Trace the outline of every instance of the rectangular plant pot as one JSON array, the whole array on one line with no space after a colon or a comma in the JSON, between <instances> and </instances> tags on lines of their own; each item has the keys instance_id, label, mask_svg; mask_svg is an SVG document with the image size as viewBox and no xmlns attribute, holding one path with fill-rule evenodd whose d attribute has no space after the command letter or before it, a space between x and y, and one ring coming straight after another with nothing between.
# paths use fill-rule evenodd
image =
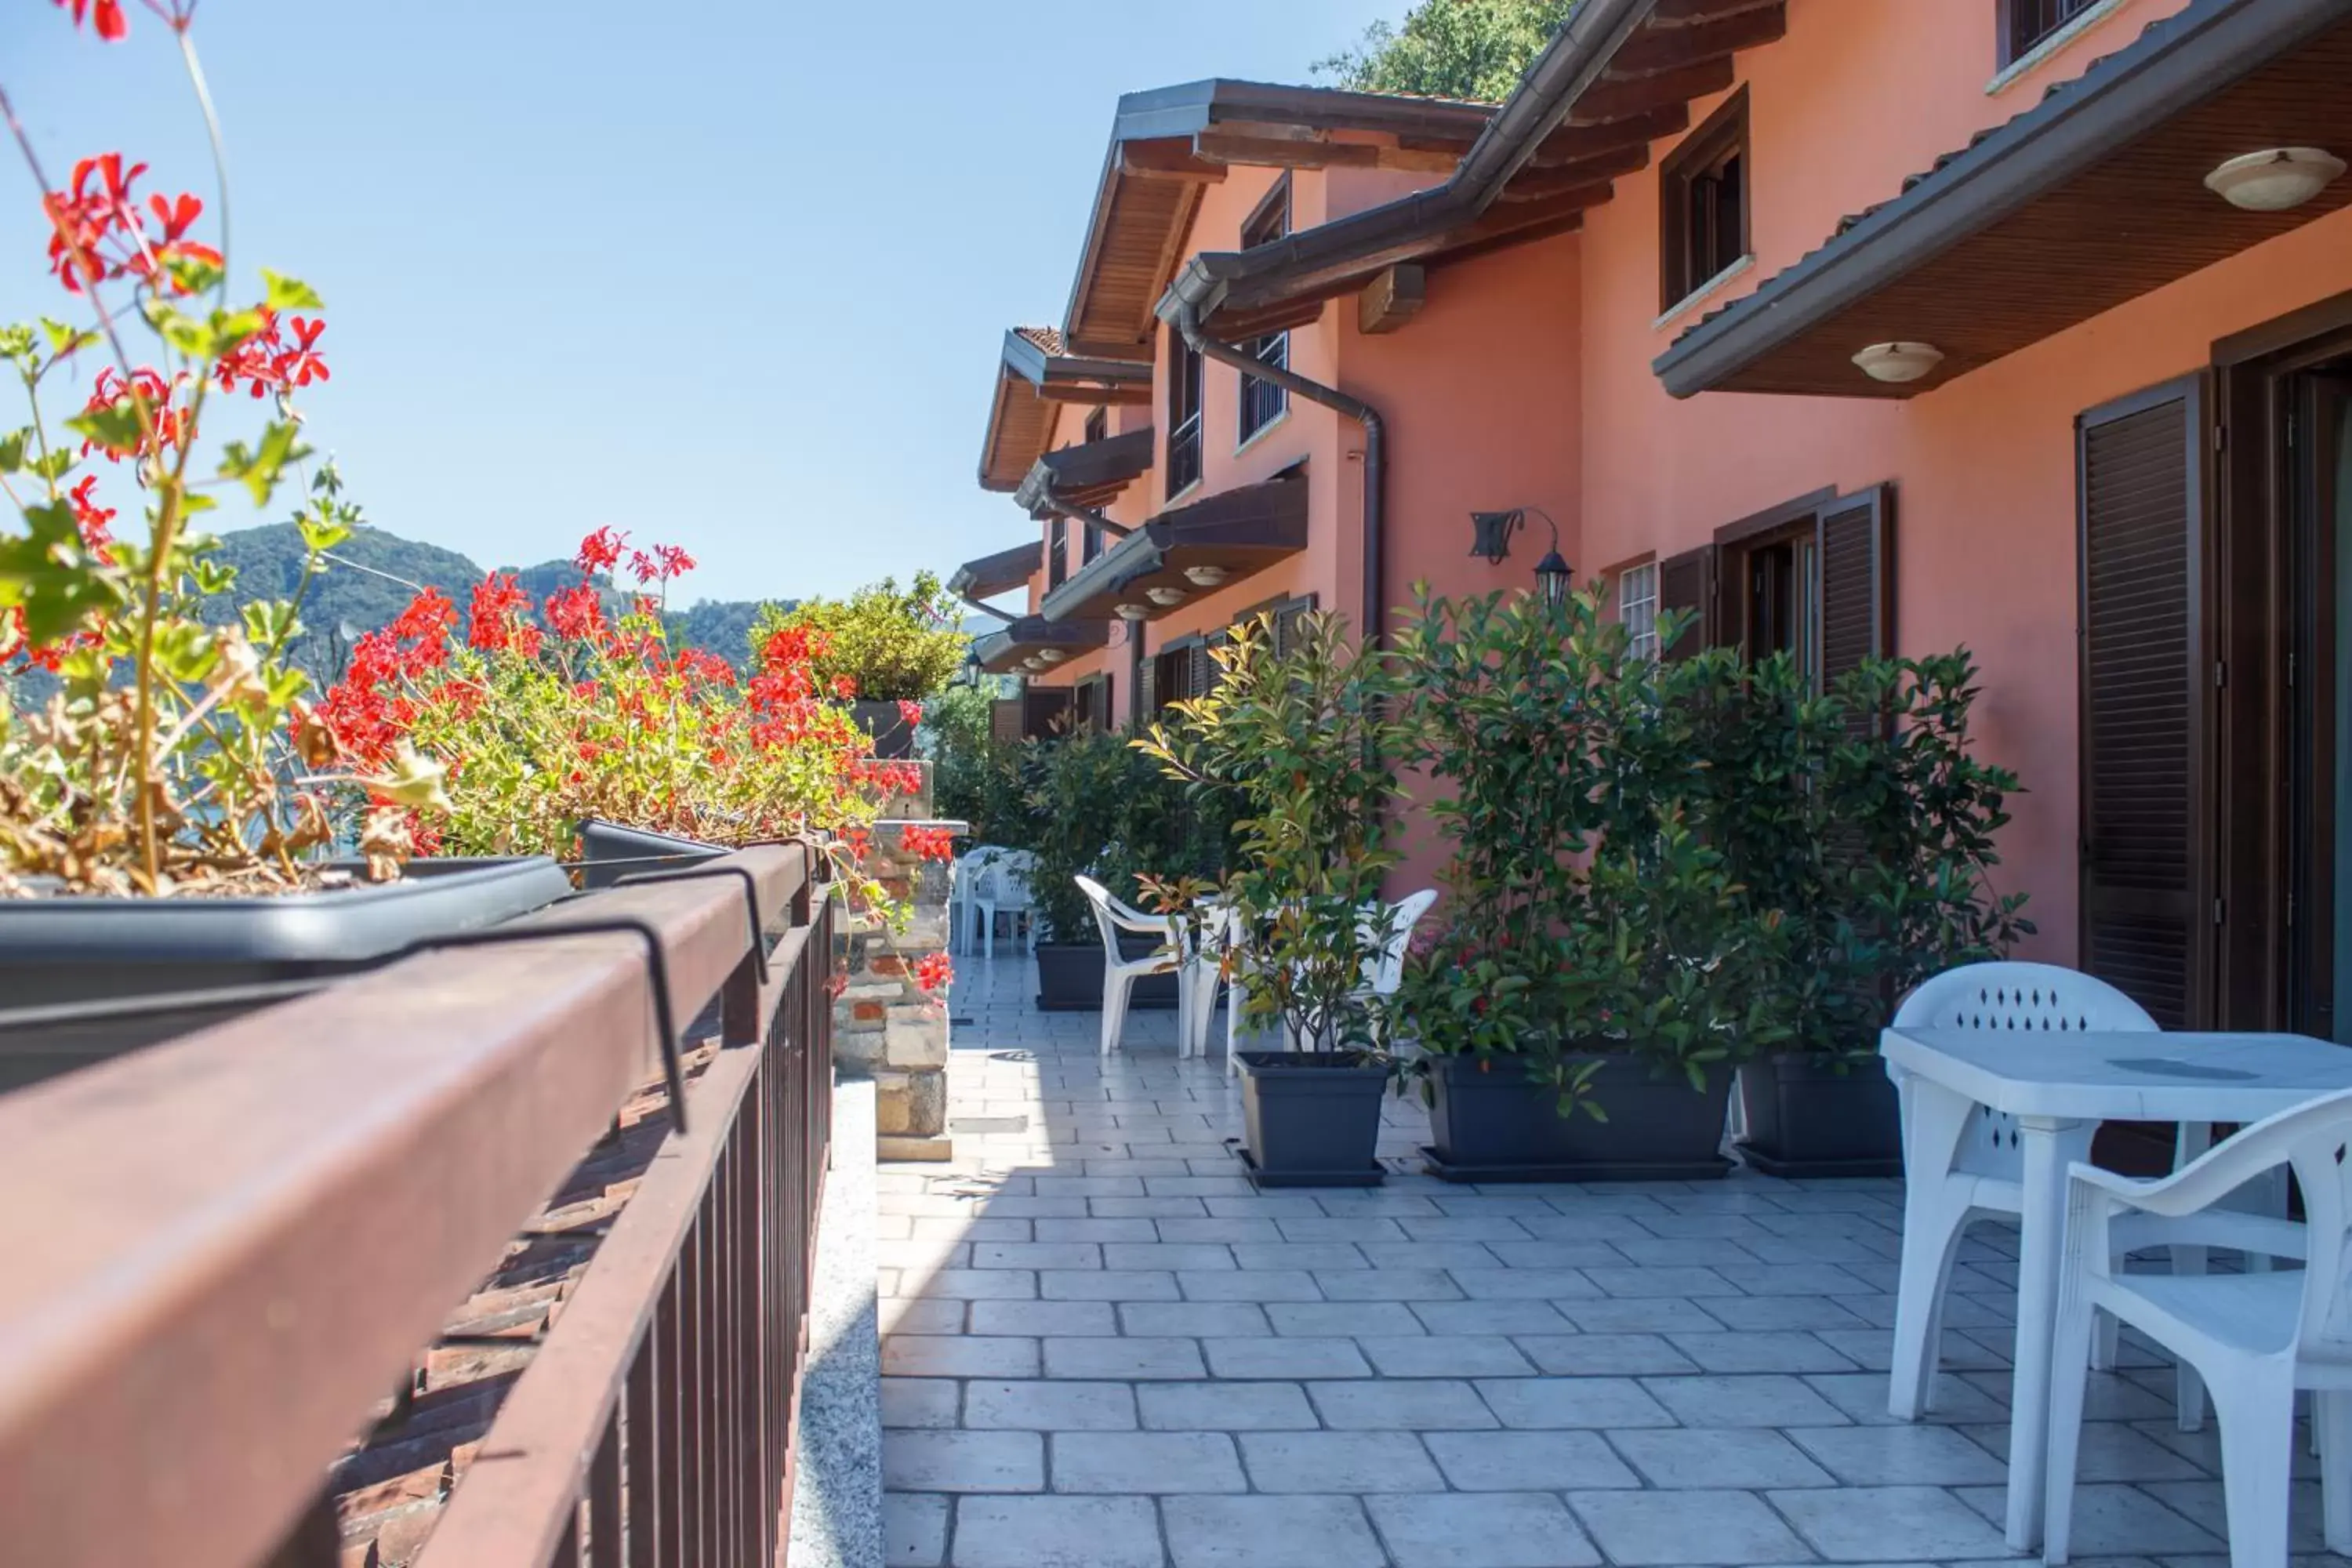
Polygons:
<instances>
[{"instance_id":1,"label":"rectangular plant pot","mask_svg":"<svg viewBox=\"0 0 2352 1568\"><path fill-rule=\"evenodd\" d=\"M1483 1066L1475 1057L1441 1058L1431 1065L1433 1143L1423 1151L1433 1174L1460 1182L1524 1182L1709 1179L1721 1176L1731 1163L1721 1155L1732 1076L1727 1068L1710 1074L1706 1089L1696 1091L1683 1076L1655 1077L1649 1063L1636 1057L1600 1053L1562 1058L1570 1068L1588 1062L1601 1064L1587 1091L1608 1114L1604 1122L1580 1110L1567 1118L1558 1114L1558 1090L1549 1082L1531 1079L1521 1058L1497 1057Z\"/></svg>"},{"instance_id":2,"label":"rectangular plant pot","mask_svg":"<svg viewBox=\"0 0 2352 1568\"><path fill-rule=\"evenodd\" d=\"M1242 1158L1258 1186L1362 1186L1378 1184L1385 1176L1376 1156L1381 1102L1391 1076L1386 1067L1360 1067L1351 1056L1313 1053L1238 1052L1244 1127Z\"/></svg>"},{"instance_id":3,"label":"rectangular plant pot","mask_svg":"<svg viewBox=\"0 0 2352 1568\"><path fill-rule=\"evenodd\" d=\"M1870 1057L1851 1059L1842 1074L1829 1059L1794 1053L1747 1063L1738 1072L1747 1130L1738 1148L1748 1165L1774 1176L1887 1176L1902 1174L1899 1097L1882 1063Z\"/></svg>"},{"instance_id":4,"label":"rectangular plant pot","mask_svg":"<svg viewBox=\"0 0 2352 1568\"><path fill-rule=\"evenodd\" d=\"M1100 1011L1103 1003L1104 954L1100 945L1041 942L1034 951L1040 984L1035 1004L1040 1011ZM1173 1010L1178 1004L1176 971L1138 978L1129 997L1129 1010ZM1146 956L1160 945L1148 936L1126 932L1122 938L1122 955L1130 960Z\"/></svg>"},{"instance_id":5,"label":"rectangular plant pot","mask_svg":"<svg viewBox=\"0 0 2352 1568\"><path fill-rule=\"evenodd\" d=\"M858 726L871 733L874 742L874 754L880 758L897 760L910 758L914 754L915 727L907 722L896 700L857 700L851 703L852 716Z\"/></svg>"},{"instance_id":6,"label":"rectangular plant pot","mask_svg":"<svg viewBox=\"0 0 2352 1568\"><path fill-rule=\"evenodd\" d=\"M0 994L11 1005L0 1015L0 1086L11 1087L153 1043L300 993L304 985L374 967L411 944L432 936L490 926L554 902L571 893L570 879L551 858L418 859L399 882L274 897L148 900L62 897L0 900Z\"/></svg>"},{"instance_id":7,"label":"rectangular plant pot","mask_svg":"<svg viewBox=\"0 0 2352 1568\"><path fill-rule=\"evenodd\" d=\"M697 839L631 827L590 818L580 825L583 847L582 887L591 890L610 888L624 877L642 872L680 869L722 857L727 850Z\"/></svg>"}]
</instances>

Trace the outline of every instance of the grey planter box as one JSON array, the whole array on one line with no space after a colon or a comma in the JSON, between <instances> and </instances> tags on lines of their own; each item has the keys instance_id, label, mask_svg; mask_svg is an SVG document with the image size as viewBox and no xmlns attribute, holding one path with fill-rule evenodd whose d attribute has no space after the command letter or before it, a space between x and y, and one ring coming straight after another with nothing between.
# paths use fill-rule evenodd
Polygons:
<instances>
[{"instance_id":1,"label":"grey planter box","mask_svg":"<svg viewBox=\"0 0 2352 1568\"><path fill-rule=\"evenodd\" d=\"M1886 1176L1902 1174L1899 1097L1882 1063L1868 1056L1848 1061L1841 1073L1836 1063L1793 1053L1744 1064L1738 1072L1747 1130L1738 1148L1746 1163L1764 1173L1780 1176Z\"/></svg>"},{"instance_id":2,"label":"grey planter box","mask_svg":"<svg viewBox=\"0 0 2352 1568\"><path fill-rule=\"evenodd\" d=\"M583 860L581 875L583 889L593 890L610 888L624 877L645 872L679 869L722 857L727 850L698 840L591 819L581 824Z\"/></svg>"},{"instance_id":3,"label":"grey planter box","mask_svg":"<svg viewBox=\"0 0 2352 1568\"><path fill-rule=\"evenodd\" d=\"M1558 1113L1558 1092L1550 1083L1531 1079L1520 1058L1498 1057L1484 1067L1474 1058L1440 1058L1430 1068L1433 1143L1423 1152L1433 1173L1446 1180L1467 1182L1530 1182L1706 1179L1722 1176L1731 1163L1721 1153L1733 1074L1727 1068L1710 1074L1705 1090L1695 1090L1683 1076L1659 1077L1643 1058L1613 1054L1569 1055L1569 1066L1596 1061L1600 1067L1588 1089L1608 1115L1605 1122L1581 1111L1565 1119Z\"/></svg>"},{"instance_id":4,"label":"grey planter box","mask_svg":"<svg viewBox=\"0 0 2352 1568\"><path fill-rule=\"evenodd\" d=\"M914 755L915 727L906 721L896 700L861 700L851 702L852 714L856 722L874 737L875 753L877 757L897 760L910 758Z\"/></svg>"},{"instance_id":5,"label":"grey planter box","mask_svg":"<svg viewBox=\"0 0 2352 1568\"><path fill-rule=\"evenodd\" d=\"M1099 1011L1102 1005L1104 961L1101 945L1040 942L1035 951L1039 980L1036 1005L1041 1012ZM1163 1011L1177 1007L1177 973L1172 973L1144 976L1134 982L1129 999L1129 1010ZM1122 953L1130 960L1145 956L1160 945L1148 937L1134 933L1122 933Z\"/></svg>"},{"instance_id":6,"label":"grey planter box","mask_svg":"<svg viewBox=\"0 0 2352 1568\"><path fill-rule=\"evenodd\" d=\"M556 901L572 892L570 879L551 858L415 860L398 883L277 897L163 900L64 897L0 900L0 992L11 1005L0 1014L0 1091L29 1083L289 998L334 978L377 966L417 941L490 926Z\"/></svg>"},{"instance_id":7,"label":"grey planter box","mask_svg":"<svg viewBox=\"0 0 2352 1568\"><path fill-rule=\"evenodd\" d=\"M1313 1053L1245 1052L1238 1054L1244 1126L1243 1161L1260 1187L1377 1185L1385 1177L1376 1154L1381 1102L1391 1077L1387 1068L1360 1066L1351 1056Z\"/></svg>"}]
</instances>

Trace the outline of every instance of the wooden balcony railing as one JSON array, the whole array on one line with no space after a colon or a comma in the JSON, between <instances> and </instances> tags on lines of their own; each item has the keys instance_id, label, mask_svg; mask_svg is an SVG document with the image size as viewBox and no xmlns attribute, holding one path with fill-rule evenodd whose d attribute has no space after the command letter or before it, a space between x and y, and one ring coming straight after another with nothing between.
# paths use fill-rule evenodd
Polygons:
<instances>
[{"instance_id":1,"label":"wooden balcony railing","mask_svg":"<svg viewBox=\"0 0 2352 1568\"><path fill-rule=\"evenodd\" d=\"M537 940L426 952L268 1011L0 1100L0 1562L58 1568L167 1562L186 1568L336 1562L328 1470L412 1373L418 1352L644 1082L662 1068L646 941L632 931L560 935L566 925L641 921L657 938L677 1021L718 1005L721 1047L685 1093L686 1130L669 1134L503 1405L423 1549L427 1567L764 1563L777 1561L830 1110L830 909L805 847L786 844L729 856L727 875L619 889L516 922ZM774 940L763 963L751 943L754 921Z\"/></svg>"}]
</instances>

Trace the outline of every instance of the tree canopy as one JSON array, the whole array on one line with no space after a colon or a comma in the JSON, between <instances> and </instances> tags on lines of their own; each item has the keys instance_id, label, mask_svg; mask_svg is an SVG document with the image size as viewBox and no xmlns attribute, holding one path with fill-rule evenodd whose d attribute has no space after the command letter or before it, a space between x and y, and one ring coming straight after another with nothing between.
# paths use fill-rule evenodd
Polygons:
<instances>
[{"instance_id":1,"label":"tree canopy","mask_svg":"<svg viewBox=\"0 0 2352 1568\"><path fill-rule=\"evenodd\" d=\"M1315 70L1349 89L1498 102L1509 96L1530 62L1564 21L1576 0L1417 0L1399 25L1377 20L1355 47L1317 63Z\"/></svg>"}]
</instances>

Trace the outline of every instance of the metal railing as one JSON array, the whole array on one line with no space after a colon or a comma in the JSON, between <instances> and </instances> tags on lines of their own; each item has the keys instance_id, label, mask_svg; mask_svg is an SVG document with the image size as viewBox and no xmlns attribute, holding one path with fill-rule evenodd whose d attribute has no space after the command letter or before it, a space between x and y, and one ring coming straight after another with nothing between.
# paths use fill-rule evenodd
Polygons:
<instances>
[{"instance_id":1,"label":"metal railing","mask_svg":"<svg viewBox=\"0 0 2352 1568\"><path fill-rule=\"evenodd\" d=\"M773 1563L790 1494L792 1426L829 1126L831 906L803 845L751 848L713 863L716 875L614 889L500 929L525 940L421 954L268 1011L0 1100L0 1562L56 1568L156 1561L199 1568L336 1561L327 1474L458 1304L663 1059L654 975L667 973L668 1013L682 1021L717 1002L722 1047L685 1090L685 1131L672 1131L504 1404L424 1548L424 1564L694 1565ZM764 953L750 940L752 924L782 933ZM646 928L566 935L588 921Z\"/></svg>"}]
</instances>

